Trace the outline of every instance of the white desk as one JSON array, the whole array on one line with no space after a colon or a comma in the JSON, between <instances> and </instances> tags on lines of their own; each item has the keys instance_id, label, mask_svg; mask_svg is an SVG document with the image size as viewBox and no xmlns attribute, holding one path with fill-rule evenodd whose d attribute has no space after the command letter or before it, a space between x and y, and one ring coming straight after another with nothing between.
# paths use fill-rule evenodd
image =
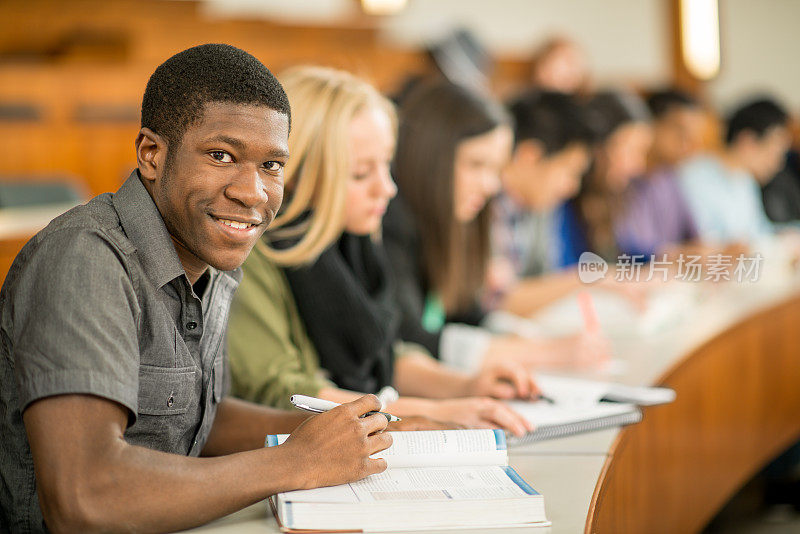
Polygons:
<instances>
[{"instance_id":1,"label":"white desk","mask_svg":"<svg viewBox=\"0 0 800 534\"><path fill-rule=\"evenodd\" d=\"M596 481L596 474L600 472L606 459L606 455L557 455L541 456L511 454L510 463L534 488L545 496L545 504L548 518L554 525L550 528L520 529L500 529L505 532L522 534L526 532L561 534L570 534L582 531ZM190 531L207 534L263 534L279 532L277 525L265 502L261 502L222 519ZM481 532L474 530L462 530L462 533Z\"/></svg>"}]
</instances>

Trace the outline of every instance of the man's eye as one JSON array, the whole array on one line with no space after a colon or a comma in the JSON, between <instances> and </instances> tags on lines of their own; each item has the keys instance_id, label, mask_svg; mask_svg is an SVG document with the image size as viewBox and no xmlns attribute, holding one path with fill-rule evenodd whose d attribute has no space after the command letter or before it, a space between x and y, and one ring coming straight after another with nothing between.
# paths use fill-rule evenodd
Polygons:
<instances>
[{"instance_id":1,"label":"man's eye","mask_svg":"<svg viewBox=\"0 0 800 534\"><path fill-rule=\"evenodd\" d=\"M283 167L283 163L276 161L269 161L264 164L264 168L268 171L272 172L276 172L280 171Z\"/></svg>"},{"instance_id":2,"label":"man's eye","mask_svg":"<svg viewBox=\"0 0 800 534\"><path fill-rule=\"evenodd\" d=\"M212 158L219 162L226 163L230 163L233 161L232 156L228 153L224 151L213 151L209 153Z\"/></svg>"}]
</instances>

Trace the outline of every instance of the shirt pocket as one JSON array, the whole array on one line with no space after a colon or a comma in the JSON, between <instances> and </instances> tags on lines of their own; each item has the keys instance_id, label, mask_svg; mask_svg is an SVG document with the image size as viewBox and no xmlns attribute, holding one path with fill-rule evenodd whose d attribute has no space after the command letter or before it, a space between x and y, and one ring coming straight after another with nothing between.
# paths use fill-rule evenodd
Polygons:
<instances>
[{"instance_id":1,"label":"shirt pocket","mask_svg":"<svg viewBox=\"0 0 800 534\"><path fill-rule=\"evenodd\" d=\"M147 415L177 415L186 413L194 399L196 369L192 367L169 368L141 365L139 371L139 385L138 412Z\"/></svg>"}]
</instances>

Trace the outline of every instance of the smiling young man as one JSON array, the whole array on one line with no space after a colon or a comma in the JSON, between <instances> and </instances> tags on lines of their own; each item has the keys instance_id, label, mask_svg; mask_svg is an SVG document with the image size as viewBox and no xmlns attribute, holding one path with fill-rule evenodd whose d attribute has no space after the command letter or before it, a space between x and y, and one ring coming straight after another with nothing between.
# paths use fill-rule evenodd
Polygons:
<instances>
[{"instance_id":1,"label":"smiling young man","mask_svg":"<svg viewBox=\"0 0 800 534\"><path fill-rule=\"evenodd\" d=\"M241 276L238 269L281 205L283 168L288 156L289 104L281 85L256 58L228 45L202 45L177 54L158 67L148 83L142 106L142 127L136 140L137 168L115 194L104 194L56 219L26 245L16 259L0 293L0 532L170 531L201 524L281 491L343 483L383 470L386 462L368 457L391 443L383 416L358 417L380 405L371 395L305 421L301 415L259 407L227 397L226 362L222 347L230 300ZM265 434L295 431L284 446L263 448Z\"/></svg>"}]
</instances>

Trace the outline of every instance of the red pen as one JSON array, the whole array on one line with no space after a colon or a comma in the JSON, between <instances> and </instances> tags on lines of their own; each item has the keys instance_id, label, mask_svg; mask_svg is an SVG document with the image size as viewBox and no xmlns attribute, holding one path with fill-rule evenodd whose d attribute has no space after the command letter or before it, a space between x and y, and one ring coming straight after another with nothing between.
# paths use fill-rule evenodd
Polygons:
<instances>
[{"instance_id":1,"label":"red pen","mask_svg":"<svg viewBox=\"0 0 800 534\"><path fill-rule=\"evenodd\" d=\"M591 295L586 291L580 291L577 296L580 308L583 316L586 332L590 334L600 334L600 325Z\"/></svg>"}]
</instances>

